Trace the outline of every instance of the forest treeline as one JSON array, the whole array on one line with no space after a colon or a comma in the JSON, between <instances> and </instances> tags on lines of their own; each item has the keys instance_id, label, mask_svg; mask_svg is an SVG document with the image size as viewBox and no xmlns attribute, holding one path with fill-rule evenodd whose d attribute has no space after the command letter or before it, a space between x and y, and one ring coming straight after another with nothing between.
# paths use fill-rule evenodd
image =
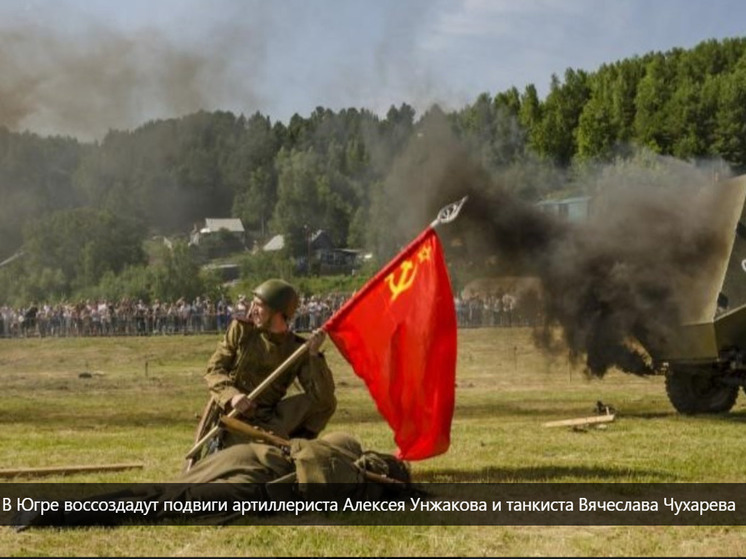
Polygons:
<instances>
[{"instance_id":1,"label":"forest treeline","mask_svg":"<svg viewBox=\"0 0 746 559\"><path fill-rule=\"evenodd\" d=\"M286 235L288 258L305 253L308 228L326 230L338 246L363 248L384 259L401 243L390 223L390 179L404 151L421 137L432 119L443 119L461 146L488 175L517 170L508 186L518 196L533 202L569 187L575 170L587 164L628 158L641 149L686 160L720 158L738 173L746 169L746 38L706 41L691 49L654 52L601 66L595 71L568 69L562 77L552 76L548 94L541 100L534 85L483 95L462 109L447 114L436 105L419 117L406 102L381 117L362 107L334 111L319 106L308 118L296 114L285 124L260 113L244 116L225 111L199 112L176 118L148 122L133 130L111 130L102 140L88 144L69 137L45 137L0 127L0 260L24 254L0 268L0 303L80 296L120 296L128 290L135 296L172 298L197 294L206 287L187 248L178 243L153 265L142 244L154 236L184 236L205 217L240 217L253 239L262 240L277 232ZM565 171L564 180L548 180L549 173L520 171L529 167Z\"/></svg>"}]
</instances>

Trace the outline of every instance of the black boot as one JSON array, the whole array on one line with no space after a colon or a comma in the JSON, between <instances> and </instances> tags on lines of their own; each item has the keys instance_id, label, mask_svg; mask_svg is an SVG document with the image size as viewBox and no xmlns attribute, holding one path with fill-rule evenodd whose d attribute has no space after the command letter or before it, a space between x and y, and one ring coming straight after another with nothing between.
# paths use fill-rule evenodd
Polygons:
<instances>
[{"instance_id":1,"label":"black boot","mask_svg":"<svg viewBox=\"0 0 746 559\"><path fill-rule=\"evenodd\" d=\"M17 533L32 527L45 527L60 526L64 525L64 516L61 510L57 511L48 511L43 514L39 511L34 510L30 511L20 511L15 514L11 521L11 525ZM60 504L60 510L62 505Z\"/></svg>"}]
</instances>

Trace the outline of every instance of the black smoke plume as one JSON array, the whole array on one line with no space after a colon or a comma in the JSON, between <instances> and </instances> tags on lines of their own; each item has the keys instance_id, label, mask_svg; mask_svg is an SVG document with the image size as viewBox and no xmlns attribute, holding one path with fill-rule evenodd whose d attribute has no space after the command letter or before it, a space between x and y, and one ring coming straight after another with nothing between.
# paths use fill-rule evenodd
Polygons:
<instances>
[{"instance_id":1,"label":"black smoke plume","mask_svg":"<svg viewBox=\"0 0 746 559\"><path fill-rule=\"evenodd\" d=\"M589 373L600 377L613 367L636 374L654 373L654 357L676 336L676 328L686 317L686 309L705 307L706 287L715 268L729 255L728 234L719 227L713 173L682 163L648 156L641 164L630 163L591 172L592 209L587 220L574 222L543 212L534 204L515 196L522 186L515 183L516 172L490 176L448 132L442 124L424 125L422 133L387 184L390 193L406 194L407 200L396 207L413 209L404 221L424 222L445 204L468 194L469 199L457 221L441 228L440 235L447 247L457 240L460 263L495 260L497 273L537 277L542 287L542 325L536 329L536 341L545 349L568 351L573 359L583 359Z\"/></svg>"}]
</instances>

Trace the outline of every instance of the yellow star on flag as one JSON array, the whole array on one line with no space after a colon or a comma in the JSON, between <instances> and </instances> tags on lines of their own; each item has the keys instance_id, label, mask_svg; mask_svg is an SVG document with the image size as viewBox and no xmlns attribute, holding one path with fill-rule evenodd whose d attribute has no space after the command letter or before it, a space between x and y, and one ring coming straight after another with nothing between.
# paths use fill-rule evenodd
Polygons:
<instances>
[{"instance_id":1,"label":"yellow star on flag","mask_svg":"<svg viewBox=\"0 0 746 559\"><path fill-rule=\"evenodd\" d=\"M423 262L429 260L431 256L431 247L427 246L423 246L419 252L418 253L418 260L419 262Z\"/></svg>"}]
</instances>

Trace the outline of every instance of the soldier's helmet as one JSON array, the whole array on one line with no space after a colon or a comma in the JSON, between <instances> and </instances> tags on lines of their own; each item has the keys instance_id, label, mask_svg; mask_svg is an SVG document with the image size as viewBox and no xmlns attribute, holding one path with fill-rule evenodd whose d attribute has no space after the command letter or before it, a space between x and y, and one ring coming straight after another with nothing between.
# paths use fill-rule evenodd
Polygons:
<instances>
[{"instance_id":1,"label":"soldier's helmet","mask_svg":"<svg viewBox=\"0 0 746 559\"><path fill-rule=\"evenodd\" d=\"M282 313L288 321L294 316L299 304L299 297L295 288L287 282L281 279L269 279L262 283L254 289L253 294L263 301L267 306L276 312Z\"/></svg>"}]
</instances>

